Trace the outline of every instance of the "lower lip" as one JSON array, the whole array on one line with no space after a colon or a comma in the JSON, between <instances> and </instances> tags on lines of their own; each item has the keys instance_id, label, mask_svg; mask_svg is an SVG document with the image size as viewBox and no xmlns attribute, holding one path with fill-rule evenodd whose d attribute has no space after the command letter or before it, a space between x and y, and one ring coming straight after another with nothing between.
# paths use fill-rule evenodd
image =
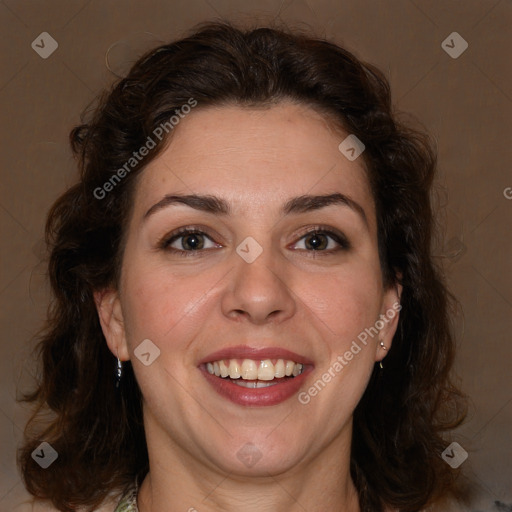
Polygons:
<instances>
[{"instance_id":1,"label":"lower lip","mask_svg":"<svg viewBox=\"0 0 512 512\"><path fill-rule=\"evenodd\" d=\"M303 383L306 376L310 369L306 368L301 374L293 378L282 379L283 381L271 386L262 388L245 388L233 383L230 379L224 379L208 373L205 368L202 372L207 380L218 393L225 398L236 404L246 406L269 406L276 405L285 401L298 392Z\"/></svg>"}]
</instances>

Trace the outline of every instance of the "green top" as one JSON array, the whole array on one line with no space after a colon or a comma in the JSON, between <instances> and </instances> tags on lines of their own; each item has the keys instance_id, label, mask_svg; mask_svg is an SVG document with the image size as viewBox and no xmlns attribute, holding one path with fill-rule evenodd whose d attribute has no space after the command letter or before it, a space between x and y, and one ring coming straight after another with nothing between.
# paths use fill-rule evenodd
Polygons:
<instances>
[{"instance_id":1,"label":"green top","mask_svg":"<svg viewBox=\"0 0 512 512\"><path fill-rule=\"evenodd\" d=\"M138 486L136 482L132 489L131 489L123 495L118 504L114 512L138 512L137 502Z\"/></svg>"}]
</instances>

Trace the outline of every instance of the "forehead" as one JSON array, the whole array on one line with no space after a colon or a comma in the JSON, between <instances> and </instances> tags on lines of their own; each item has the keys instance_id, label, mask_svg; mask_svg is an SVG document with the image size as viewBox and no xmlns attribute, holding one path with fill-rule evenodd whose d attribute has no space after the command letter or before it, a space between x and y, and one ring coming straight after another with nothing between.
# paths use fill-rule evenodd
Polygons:
<instances>
[{"instance_id":1,"label":"forehead","mask_svg":"<svg viewBox=\"0 0 512 512\"><path fill-rule=\"evenodd\" d=\"M216 195L225 199L233 205L233 210L259 206L271 210L280 206L289 198L303 194L314 194L340 192L349 195L373 211L373 202L362 157L350 162L337 148L348 134L335 127L324 115L307 106L284 102L269 107L251 108L231 105L203 108L199 105L176 126L166 149L145 168L138 181L135 209L147 208L164 195L171 193Z\"/></svg>"}]
</instances>

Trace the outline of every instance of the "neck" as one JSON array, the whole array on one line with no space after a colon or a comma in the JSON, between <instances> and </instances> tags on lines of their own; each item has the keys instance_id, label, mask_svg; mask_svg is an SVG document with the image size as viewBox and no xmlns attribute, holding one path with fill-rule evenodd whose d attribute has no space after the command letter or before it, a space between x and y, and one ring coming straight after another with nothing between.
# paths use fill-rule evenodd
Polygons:
<instances>
[{"instance_id":1,"label":"neck","mask_svg":"<svg viewBox=\"0 0 512 512\"><path fill-rule=\"evenodd\" d=\"M218 511L233 512L243 510L247 512L323 512L328 509L343 512L360 512L357 492L349 473L350 455L351 424L315 457L295 464L292 468L274 475L270 471L253 476L241 475L222 471L210 464L206 464L184 450L153 422L146 422L150 471L141 485L137 499L139 512L155 512L165 510L169 512L214 512Z\"/></svg>"},{"instance_id":2,"label":"neck","mask_svg":"<svg viewBox=\"0 0 512 512\"><path fill-rule=\"evenodd\" d=\"M249 512L304 512L323 512L327 510L335 510L341 512L360 512L357 492L352 482L336 488L327 488L321 479L312 478L310 482L291 482L284 478L270 477L251 482L243 482L231 477L219 479L216 486L207 486L197 481L185 490L177 484L148 473L141 486L137 500L139 512L154 512L164 510L171 512L217 512L221 510L227 512L238 512L242 510ZM313 482L316 486L315 492L311 492Z\"/></svg>"}]
</instances>

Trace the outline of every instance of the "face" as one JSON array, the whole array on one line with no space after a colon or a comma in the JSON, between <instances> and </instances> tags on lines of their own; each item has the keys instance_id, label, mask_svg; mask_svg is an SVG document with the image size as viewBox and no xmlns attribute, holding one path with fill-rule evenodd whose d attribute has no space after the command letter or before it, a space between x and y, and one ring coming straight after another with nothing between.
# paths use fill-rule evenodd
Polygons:
<instances>
[{"instance_id":1,"label":"face","mask_svg":"<svg viewBox=\"0 0 512 512\"><path fill-rule=\"evenodd\" d=\"M347 135L332 128L320 114L305 106L284 103L263 110L229 106L194 110L178 125L168 146L140 175L127 232L120 287L96 296L101 320L109 347L122 359L131 359L143 397L147 439L158 438L160 448L175 457L227 472L253 475L297 470L325 454L348 448L350 444L352 414L365 389L375 363L386 355L378 340L389 349L397 320L397 290L384 288L378 254L375 208L361 156L350 162L337 147Z\"/></svg>"}]
</instances>

